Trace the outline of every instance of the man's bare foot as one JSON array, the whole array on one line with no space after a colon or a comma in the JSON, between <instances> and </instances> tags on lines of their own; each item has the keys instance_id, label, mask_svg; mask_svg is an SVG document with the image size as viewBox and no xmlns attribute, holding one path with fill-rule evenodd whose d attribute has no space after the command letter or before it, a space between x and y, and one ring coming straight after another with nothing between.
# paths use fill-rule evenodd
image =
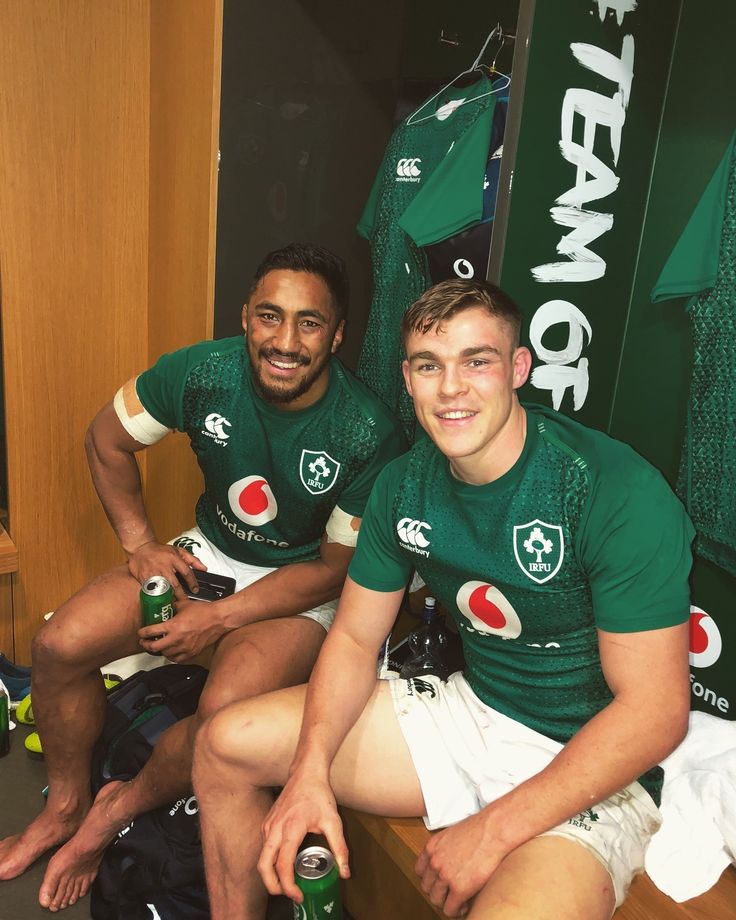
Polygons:
<instances>
[{"instance_id":1,"label":"man's bare foot","mask_svg":"<svg viewBox=\"0 0 736 920\"><path fill-rule=\"evenodd\" d=\"M72 905L87 893L96 876L102 856L107 845L130 820L120 814L120 809L115 807L121 793L128 784L121 782L112 782L105 785L98 793L90 810L76 833L50 860L39 893L39 903L53 912L60 910Z\"/></svg>"},{"instance_id":2,"label":"man's bare foot","mask_svg":"<svg viewBox=\"0 0 736 920\"><path fill-rule=\"evenodd\" d=\"M0 880L9 880L20 875L48 850L70 839L80 827L86 810L86 804L71 816L61 816L50 808L48 804L23 832L6 838L0 842Z\"/></svg>"}]
</instances>

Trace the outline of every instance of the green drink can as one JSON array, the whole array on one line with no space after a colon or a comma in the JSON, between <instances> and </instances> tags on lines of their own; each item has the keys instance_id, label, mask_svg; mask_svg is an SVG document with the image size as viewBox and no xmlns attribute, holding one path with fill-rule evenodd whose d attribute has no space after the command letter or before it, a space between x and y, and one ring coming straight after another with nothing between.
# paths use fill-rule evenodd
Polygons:
<instances>
[{"instance_id":1,"label":"green drink can","mask_svg":"<svg viewBox=\"0 0 736 920\"><path fill-rule=\"evenodd\" d=\"M140 592L140 599L143 623L144 626L150 626L166 622L174 616L173 600L174 596L172 587L169 581L163 576L152 576L143 583Z\"/></svg>"},{"instance_id":2,"label":"green drink can","mask_svg":"<svg viewBox=\"0 0 736 920\"><path fill-rule=\"evenodd\" d=\"M10 740L9 697L4 685L0 684L0 757L7 755L10 750Z\"/></svg>"},{"instance_id":3,"label":"green drink can","mask_svg":"<svg viewBox=\"0 0 736 920\"><path fill-rule=\"evenodd\" d=\"M320 846L311 846L301 851L297 856L295 862L295 879L297 887L301 890L304 899L302 904L294 903L294 920L342 920L342 908L338 870L334 857L328 849Z\"/></svg>"}]
</instances>

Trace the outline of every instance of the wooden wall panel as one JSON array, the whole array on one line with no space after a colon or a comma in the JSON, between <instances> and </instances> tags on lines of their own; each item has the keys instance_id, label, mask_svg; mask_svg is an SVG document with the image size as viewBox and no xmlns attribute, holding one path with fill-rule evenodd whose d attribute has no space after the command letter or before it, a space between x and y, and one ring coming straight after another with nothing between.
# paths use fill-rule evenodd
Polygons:
<instances>
[{"instance_id":1,"label":"wooden wall panel","mask_svg":"<svg viewBox=\"0 0 736 920\"><path fill-rule=\"evenodd\" d=\"M147 367L160 353L209 336L212 328L215 205L222 0L130 0L104 4L94 0L0 0L0 176L0 270L8 457L9 531L19 551L20 567L14 578L15 653L24 659L42 616L96 574L123 558L92 489L83 452L84 432L92 417L124 381ZM176 437L139 456L153 523L162 538L191 521L200 477L183 438Z\"/></svg>"},{"instance_id":2,"label":"wooden wall panel","mask_svg":"<svg viewBox=\"0 0 736 920\"><path fill-rule=\"evenodd\" d=\"M222 0L151 0L151 116L150 163L149 311L147 364L153 361L162 353L212 336L214 292L214 255L222 18ZM147 453L146 505L159 538L167 539L194 521L194 506L201 489L201 476L184 436L167 439Z\"/></svg>"},{"instance_id":3,"label":"wooden wall panel","mask_svg":"<svg viewBox=\"0 0 736 920\"><path fill-rule=\"evenodd\" d=\"M12 599L12 575L0 575L0 650L8 657L15 661L15 650L13 632ZM30 663L28 659L24 663Z\"/></svg>"},{"instance_id":4,"label":"wooden wall panel","mask_svg":"<svg viewBox=\"0 0 736 920\"><path fill-rule=\"evenodd\" d=\"M98 504L86 471L82 440L90 419L121 383L146 363L149 85L149 20L147 0L128 0L124 3L98 3L87 0L0 0L0 176L0 266L8 457L9 530L20 552L20 568L14 583L16 654L23 658L41 617L97 572L122 557Z\"/></svg>"}]
</instances>

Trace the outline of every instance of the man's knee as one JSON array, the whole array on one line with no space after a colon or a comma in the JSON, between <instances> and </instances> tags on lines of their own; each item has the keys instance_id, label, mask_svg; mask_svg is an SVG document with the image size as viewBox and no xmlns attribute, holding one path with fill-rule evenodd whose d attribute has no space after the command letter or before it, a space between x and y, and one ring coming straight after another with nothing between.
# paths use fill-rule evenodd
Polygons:
<instances>
[{"instance_id":1,"label":"man's knee","mask_svg":"<svg viewBox=\"0 0 736 920\"><path fill-rule=\"evenodd\" d=\"M293 724L288 712L274 708L271 701L264 705L265 697L257 697L251 700L227 706L205 720L196 736L194 748L196 769L203 776L237 769L245 782L257 786L279 785L284 781L298 733L298 724Z\"/></svg>"},{"instance_id":2,"label":"man's knee","mask_svg":"<svg viewBox=\"0 0 736 920\"><path fill-rule=\"evenodd\" d=\"M216 769L218 765L231 766L246 765L247 752L251 749L248 739L248 722L243 723L241 718L235 718L231 712L220 710L202 721L195 743L195 761L201 764L206 763L208 769Z\"/></svg>"},{"instance_id":3,"label":"man's knee","mask_svg":"<svg viewBox=\"0 0 736 920\"><path fill-rule=\"evenodd\" d=\"M31 650L34 676L39 678L54 666L67 667L74 667L79 661L79 647L73 636L67 633L49 621L42 626L33 638Z\"/></svg>"},{"instance_id":4,"label":"man's knee","mask_svg":"<svg viewBox=\"0 0 736 920\"><path fill-rule=\"evenodd\" d=\"M234 693L233 681L223 680L215 673L211 673L203 689L199 699L198 707L195 717L200 726L208 719L230 703L245 698L251 694L244 693Z\"/></svg>"}]
</instances>

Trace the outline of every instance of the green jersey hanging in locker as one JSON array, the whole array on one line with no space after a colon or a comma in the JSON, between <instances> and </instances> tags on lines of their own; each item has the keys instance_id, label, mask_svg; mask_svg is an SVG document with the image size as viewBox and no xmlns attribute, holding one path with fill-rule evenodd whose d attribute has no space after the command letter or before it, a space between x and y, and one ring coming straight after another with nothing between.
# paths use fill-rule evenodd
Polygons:
<instances>
[{"instance_id":1,"label":"green jersey hanging in locker","mask_svg":"<svg viewBox=\"0 0 736 920\"><path fill-rule=\"evenodd\" d=\"M697 528L696 552L736 576L736 150L735 137L730 141L724 156L668 260L652 292L654 302L685 296L691 297L686 306L693 325L693 366L685 437L678 480L678 490Z\"/></svg>"},{"instance_id":2,"label":"green jersey hanging in locker","mask_svg":"<svg viewBox=\"0 0 736 920\"><path fill-rule=\"evenodd\" d=\"M404 388L400 367L403 356L399 328L404 311L432 284L421 247L443 240L481 220L483 207L483 184L496 97L490 80L485 75L465 88L449 87L398 126L389 142L357 229L371 244L374 288L372 303L357 374L398 413L409 435L413 435L415 420L411 402Z\"/></svg>"}]
</instances>

